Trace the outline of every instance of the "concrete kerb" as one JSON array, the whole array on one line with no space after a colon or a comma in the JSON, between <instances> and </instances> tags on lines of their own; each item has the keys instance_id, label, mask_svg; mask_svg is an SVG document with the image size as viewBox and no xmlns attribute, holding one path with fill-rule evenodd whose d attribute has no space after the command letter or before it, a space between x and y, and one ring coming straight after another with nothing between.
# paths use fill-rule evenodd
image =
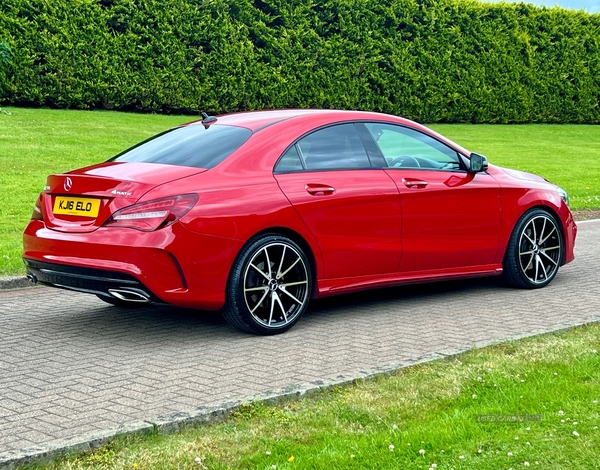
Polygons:
<instances>
[{"instance_id":1,"label":"concrete kerb","mask_svg":"<svg viewBox=\"0 0 600 470\"><path fill-rule=\"evenodd\" d=\"M343 386L385 375L391 374L403 368L437 360L450 358L465 352L509 341L518 340L550 333L558 333L586 325L600 322L600 314L592 320L575 324L560 323L534 334L522 334L494 340L478 342L467 348L458 348L445 351L438 351L415 358L349 374L341 374L333 378L289 386L233 401L207 406L201 406L191 410L173 413L150 420L122 425L116 428L62 440L53 441L42 445L9 452L0 453L0 470L9 470L28 463L53 460L67 454L91 450L106 444L115 437L151 432L168 433L196 425L221 421L245 404L259 403L274 404L284 401L297 399L338 386Z\"/></svg>"},{"instance_id":2,"label":"concrete kerb","mask_svg":"<svg viewBox=\"0 0 600 470\"><path fill-rule=\"evenodd\" d=\"M577 225L590 223L595 222L600 222L600 219L587 219L589 220L584 220L576 221L576 223Z\"/></svg>"},{"instance_id":3,"label":"concrete kerb","mask_svg":"<svg viewBox=\"0 0 600 470\"><path fill-rule=\"evenodd\" d=\"M35 285L24 276L12 276L10 277L0 277L0 290L17 289L28 287L32 287Z\"/></svg>"}]
</instances>

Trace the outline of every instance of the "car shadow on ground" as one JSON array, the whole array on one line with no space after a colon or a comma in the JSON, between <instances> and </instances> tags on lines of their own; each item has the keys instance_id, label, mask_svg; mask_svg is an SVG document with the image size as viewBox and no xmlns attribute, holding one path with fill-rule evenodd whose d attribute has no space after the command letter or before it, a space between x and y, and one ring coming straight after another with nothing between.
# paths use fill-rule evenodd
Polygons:
<instances>
[{"instance_id":1,"label":"car shadow on ground","mask_svg":"<svg viewBox=\"0 0 600 470\"><path fill-rule=\"evenodd\" d=\"M450 293L458 295L472 295L476 291L504 288L503 280L498 277L486 277L463 280L416 284L374 289L348 294L316 299L311 302L305 316L311 318L337 314L343 316L345 310L349 307L375 307L379 304L387 304L391 302L402 302L446 295ZM241 334L227 324L220 312L216 312L175 307L164 305L153 305L134 309L110 306L94 310L94 316L98 322L103 322L103 317L108 314L107 321L112 322L117 316L122 319L134 317L137 328L141 327L140 322L144 324L145 328L162 324L169 329L193 331L200 334L205 330L218 331L222 335L228 331L234 335Z\"/></svg>"},{"instance_id":2,"label":"car shadow on ground","mask_svg":"<svg viewBox=\"0 0 600 470\"><path fill-rule=\"evenodd\" d=\"M371 306L378 303L386 303L393 300L399 302L421 298L429 298L444 295L449 293L469 295L475 291L508 288L500 276L485 277L448 281L431 282L372 289L349 294L321 298L313 300L306 314L324 313L351 306L367 305Z\"/></svg>"},{"instance_id":3,"label":"car shadow on ground","mask_svg":"<svg viewBox=\"0 0 600 470\"><path fill-rule=\"evenodd\" d=\"M59 335L71 330L71 337L80 337L95 341L101 336L110 336L119 342L144 341L146 337L154 336L154 340L162 344L180 344L186 341L194 342L201 341L208 344L221 344L225 341L256 341L256 336L238 331L227 323L219 312L182 308L165 305L148 305L133 309L111 306L82 294L87 301L78 308L69 308L65 311L44 317L43 322L47 330ZM314 328L323 329L323 322L339 322L339 328L344 328L344 321L362 315L368 317L377 311L393 309L399 315L406 315L404 306L413 311L420 303L439 306L440 312L444 311L448 301L453 300L461 304L475 297L503 296L521 290L506 285L501 275L458 280L433 282L372 289L355 293L328 297L312 300L303 318L288 334L295 336L305 334ZM553 281L553 285L571 284L574 274L562 271Z\"/></svg>"}]
</instances>

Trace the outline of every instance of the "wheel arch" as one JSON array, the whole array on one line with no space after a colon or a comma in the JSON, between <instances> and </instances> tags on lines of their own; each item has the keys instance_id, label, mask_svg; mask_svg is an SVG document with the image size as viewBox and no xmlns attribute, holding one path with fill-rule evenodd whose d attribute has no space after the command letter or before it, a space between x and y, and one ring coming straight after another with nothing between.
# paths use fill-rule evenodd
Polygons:
<instances>
[{"instance_id":1,"label":"wheel arch","mask_svg":"<svg viewBox=\"0 0 600 470\"><path fill-rule=\"evenodd\" d=\"M315 262L314 255L307 241L296 232L282 227L271 227L255 233L241 248L229 273L225 295L226 300L222 313L225 319L234 327L245 332L268 335L282 333L295 325L306 310L315 292ZM276 277L274 269L275 258L268 256L268 247L273 247L280 256ZM292 257L289 267L280 273L285 257ZM253 274L254 280L248 274L251 265L257 273ZM268 263L268 273L261 267L261 263ZM262 298L255 294L255 290L262 290ZM278 291L285 292L289 297L283 296ZM257 257L263 257L258 259L257 265L253 264ZM286 274L291 271L291 280ZM249 300L254 302L251 307Z\"/></svg>"},{"instance_id":2,"label":"wheel arch","mask_svg":"<svg viewBox=\"0 0 600 470\"><path fill-rule=\"evenodd\" d=\"M515 221L511 228L509 235L504 244L503 249L502 260L506 255L506 253L510 239L510 237L521 219L524 215L534 210L542 210L548 212L556 221L560 230L561 239L563 246L566 244L565 229L563 222L556 209L551 205L538 203L526 208ZM565 265L566 253L566 249L563 249L561 255L560 266Z\"/></svg>"},{"instance_id":3,"label":"wheel arch","mask_svg":"<svg viewBox=\"0 0 600 470\"><path fill-rule=\"evenodd\" d=\"M266 235L281 235L293 241L303 250L307 257L313 278L313 283L311 295L311 298L314 298L318 288L317 288L319 268L317 264L317 259L311 246L305 238L301 234L294 230L283 226L275 226L260 230L251 237L248 240L240 249L236 257L241 253L248 244L253 242L258 237ZM231 275L233 265L228 276L228 282Z\"/></svg>"}]
</instances>

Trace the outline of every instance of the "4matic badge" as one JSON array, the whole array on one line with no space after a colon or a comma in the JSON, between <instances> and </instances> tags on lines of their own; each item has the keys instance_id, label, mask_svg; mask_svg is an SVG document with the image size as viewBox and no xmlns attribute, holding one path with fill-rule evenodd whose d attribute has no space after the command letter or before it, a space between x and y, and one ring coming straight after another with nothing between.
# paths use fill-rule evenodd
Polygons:
<instances>
[{"instance_id":1,"label":"4matic badge","mask_svg":"<svg viewBox=\"0 0 600 470\"><path fill-rule=\"evenodd\" d=\"M121 196L132 196L132 194L131 192L127 192L123 191L112 190L111 193L111 194Z\"/></svg>"}]
</instances>

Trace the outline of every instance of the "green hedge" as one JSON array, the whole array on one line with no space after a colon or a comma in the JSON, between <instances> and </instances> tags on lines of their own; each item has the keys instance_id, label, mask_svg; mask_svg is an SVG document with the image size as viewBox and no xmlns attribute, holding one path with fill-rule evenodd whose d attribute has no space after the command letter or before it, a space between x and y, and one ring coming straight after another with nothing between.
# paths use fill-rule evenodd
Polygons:
<instances>
[{"instance_id":1,"label":"green hedge","mask_svg":"<svg viewBox=\"0 0 600 470\"><path fill-rule=\"evenodd\" d=\"M263 108L308 107L367 109L402 115L424 122L549 122L600 123L600 15L520 4L486 4L471 0L194 0L3 0L0 5L0 39L6 58L0 65L0 104L70 108L98 108L166 112L223 112Z\"/></svg>"}]
</instances>

